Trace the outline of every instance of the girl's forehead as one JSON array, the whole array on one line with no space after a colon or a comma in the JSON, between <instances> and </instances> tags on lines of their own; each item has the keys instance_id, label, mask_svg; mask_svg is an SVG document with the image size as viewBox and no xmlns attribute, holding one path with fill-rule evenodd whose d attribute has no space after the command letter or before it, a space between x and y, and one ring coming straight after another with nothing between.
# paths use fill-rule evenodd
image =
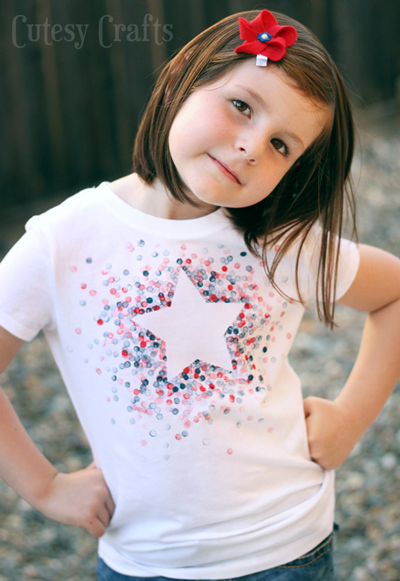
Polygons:
<instances>
[{"instance_id":1,"label":"girl's forehead","mask_svg":"<svg viewBox=\"0 0 400 581\"><path fill-rule=\"evenodd\" d=\"M237 64L221 78L207 86L207 88L214 89L222 89L225 87L229 89L238 89L248 94L262 107L266 106L272 102L282 105L286 104L289 107L296 105L302 108L300 109L326 113L330 117L332 112L331 107L315 98L308 95L299 87L295 80L284 71L280 66L270 62L269 61L267 67L255 66L256 58L251 57Z\"/></svg>"},{"instance_id":2,"label":"girl's forehead","mask_svg":"<svg viewBox=\"0 0 400 581\"><path fill-rule=\"evenodd\" d=\"M236 64L221 80L223 82L237 81L243 84L243 86L250 87L254 89L261 85L264 89L264 85L274 76L278 77L282 82L292 89L300 91L300 89L293 78L288 75L282 68L270 61L266 67L263 67L255 65L256 59L252 57Z\"/></svg>"}]
</instances>

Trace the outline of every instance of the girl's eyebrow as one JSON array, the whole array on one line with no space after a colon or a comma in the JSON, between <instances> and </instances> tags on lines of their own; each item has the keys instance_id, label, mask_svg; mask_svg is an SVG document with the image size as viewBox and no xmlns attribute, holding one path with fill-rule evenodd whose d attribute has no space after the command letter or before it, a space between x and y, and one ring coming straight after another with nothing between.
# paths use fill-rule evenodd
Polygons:
<instances>
[{"instance_id":1,"label":"girl's eyebrow","mask_svg":"<svg viewBox=\"0 0 400 581\"><path fill-rule=\"evenodd\" d=\"M260 107L265 108L266 104L265 102L259 93L255 92L250 88L246 88L239 84L235 84L234 86L245 91L258 103ZM295 134L289 131L284 130L284 133L290 138L298 144L302 148L303 152L305 149L304 145L301 139Z\"/></svg>"},{"instance_id":2,"label":"girl's eyebrow","mask_svg":"<svg viewBox=\"0 0 400 581\"><path fill-rule=\"evenodd\" d=\"M260 106L265 107L265 103L261 96L250 88L246 88L243 86L239 84L235 84L234 86L247 92Z\"/></svg>"}]
</instances>

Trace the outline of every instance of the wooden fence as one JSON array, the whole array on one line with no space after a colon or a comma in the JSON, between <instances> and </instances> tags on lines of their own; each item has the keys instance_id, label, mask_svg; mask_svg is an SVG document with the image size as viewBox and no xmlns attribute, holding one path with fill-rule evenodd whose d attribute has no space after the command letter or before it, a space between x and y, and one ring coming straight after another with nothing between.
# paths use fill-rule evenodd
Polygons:
<instances>
[{"instance_id":1,"label":"wooden fence","mask_svg":"<svg viewBox=\"0 0 400 581\"><path fill-rule=\"evenodd\" d=\"M147 99L157 71L165 59L201 30L229 14L252 8L267 8L284 12L305 23L316 33L337 61L358 103L388 99L394 96L395 80L400 73L400 42L399 38L400 4L399 0L308 0L270 0L263 2L236 0L6 0L0 4L0 199L3 209L62 192L67 194L105 179L111 180L130 171L132 145L139 115Z\"/></svg>"}]
</instances>

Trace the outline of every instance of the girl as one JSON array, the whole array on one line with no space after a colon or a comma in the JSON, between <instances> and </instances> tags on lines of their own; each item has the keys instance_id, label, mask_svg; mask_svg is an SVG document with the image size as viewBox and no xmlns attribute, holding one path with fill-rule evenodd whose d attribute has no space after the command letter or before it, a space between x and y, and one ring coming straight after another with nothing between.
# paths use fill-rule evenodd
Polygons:
<instances>
[{"instance_id":1,"label":"girl","mask_svg":"<svg viewBox=\"0 0 400 581\"><path fill-rule=\"evenodd\" d=\"M6 367L22 344L43 328L94 453L94 464L74 474L59 474L33 445L3 393L0 402L0 474L20 495L49 518L85 529L100 540L98 574L100 581L163 577L178 579L222 579L254 576L262 580L332 580L333 473L380 411L400 375L397 347L400 337L400 261L385 252L340 239L345 208L354 209L349 177L353 148L353 124L346 91L334 63L315 37L298 22L266 10L227 17L195 38L163 69L136 137L132 175L78 193L59 206L28 221L27 232L3 261L0 273L0 371ZM368 312L360 353L348 381L334 402L310 396L303 403L299 381L288 362L288 355L307 302L314 302L324 322L332 326L335 302Z\"/></svg>"}]
</instances>

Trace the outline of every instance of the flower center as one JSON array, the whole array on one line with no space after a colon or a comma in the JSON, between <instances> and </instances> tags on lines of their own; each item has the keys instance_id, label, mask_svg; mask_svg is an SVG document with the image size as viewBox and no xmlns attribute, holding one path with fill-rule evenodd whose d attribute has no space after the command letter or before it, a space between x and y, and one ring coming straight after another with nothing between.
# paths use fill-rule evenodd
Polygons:
<instances>
[{"instance_id":1,"label":"flower center","mask_svg":"<svg viewBox=\"0 0 400 581\"><path fill-rule=\"evenodd\" d=\"M267 32L261 32L263 33L259 33L257 39L262 42L267 42L271 40L271 34L270 34Z\"/></svg>"}]
</instances>

